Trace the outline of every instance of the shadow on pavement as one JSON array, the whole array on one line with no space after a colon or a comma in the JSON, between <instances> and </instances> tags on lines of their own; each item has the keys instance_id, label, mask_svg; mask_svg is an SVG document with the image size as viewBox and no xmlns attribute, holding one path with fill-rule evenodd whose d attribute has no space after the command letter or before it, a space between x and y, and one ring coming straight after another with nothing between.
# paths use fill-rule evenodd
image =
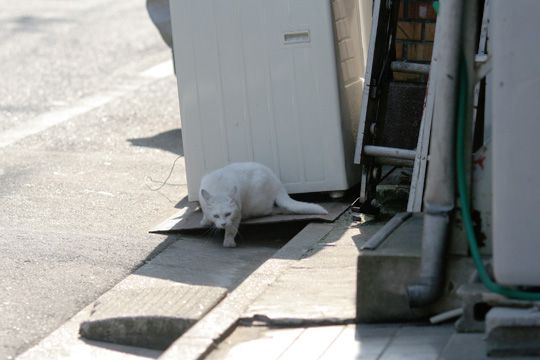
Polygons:
<instances>
[{"instance_id":1,"label":"shadow on pavement","mask_svg":"<svg viewBox=\"0 0 540 360\"><path fill-rule=\"evenodd\" d=\"M163 150L168 151L177 155L184 155L183 147L182 134L182 129L174 129L168 131L157 134L153 136L143 138L139 138L127 139L131 144L133 146L146 147L159 149Z\"/></svg>"},{"instance_id":2,"label":"shadow on pavement","mask_svg":"<svg viewBox=\"0 0 540 360\"><path fill-rule=\"evenodd\" d=\"M165 43L172 49L172 35L170 14L169 5L169 0L146 0L146 7L151 20L159 31L162 38Z\"/></svg>"}]
</instances>

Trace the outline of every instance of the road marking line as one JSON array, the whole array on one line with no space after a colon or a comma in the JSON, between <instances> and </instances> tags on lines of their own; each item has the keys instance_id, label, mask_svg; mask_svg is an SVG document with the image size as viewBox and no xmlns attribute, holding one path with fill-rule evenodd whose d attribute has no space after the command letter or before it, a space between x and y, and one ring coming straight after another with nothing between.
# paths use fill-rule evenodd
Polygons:
<instances>
[{"instance_id":1,"label":"road marking line","mask_svg":"<svg viewBox=\"0 0 540 360\"><path fill-rule=\"evenodd\" d=\"M93 95L87 97L80 100L70 107L63 109L51 111L37 116L32 119L10 129L0 132L0 148L8 146L29 136L34 135L54 126L64 122L107 104L113 100L139 88L144 85L156 80L162 79L173 74L172 65L172 61L168 60L139 73L140 78L128 84L123 83L112 90L101 94Z\"/></svg>"},{"instance_id":2,"label":"road marking line","mask_svg":"<svg viewBox=\"0 0 540 360\"><path fill-rule=\"evenodd\" d=\"M150 78L159 79L164 78L170 76L174 74L174 70L172 60L170 60L161 63L146 70L140 73L141 76Z\"/></svg>"}]
</instances>

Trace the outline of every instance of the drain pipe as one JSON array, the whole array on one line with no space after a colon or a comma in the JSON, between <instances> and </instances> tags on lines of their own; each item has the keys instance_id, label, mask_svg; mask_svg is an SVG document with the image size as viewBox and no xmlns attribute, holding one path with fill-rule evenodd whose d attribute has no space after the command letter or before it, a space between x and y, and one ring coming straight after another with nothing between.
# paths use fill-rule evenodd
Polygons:
<instances>
[{"instance_id":1,"label":"drain pipe","mask_svg":"<svg viewBox=\"0 0 540 360\"><path fill-rule=\"evenodd\" d=\"M426 306L434 302L442 293L444 281L445 255L448 241L450 216L454 208L455 191L454 184L454 141L459 67L460 45L464 0L445 0L440 2L440 9L437 22L430 76L435 77L431 83L435 85L432 130L430 140L430 159L427 171L426 188L424 203L424 221L422 237L422 253L419 278L407 287L407 293L411 307L419 307Z\"/></svg>"}]
</instances>

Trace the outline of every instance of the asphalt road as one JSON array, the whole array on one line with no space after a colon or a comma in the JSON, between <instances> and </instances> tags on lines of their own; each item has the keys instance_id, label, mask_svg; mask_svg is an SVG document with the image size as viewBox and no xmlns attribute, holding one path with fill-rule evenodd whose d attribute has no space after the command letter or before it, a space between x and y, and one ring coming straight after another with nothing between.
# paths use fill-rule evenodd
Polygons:
<instances>
[{"instance_id":1,"label":"asphalt road","mask_svg":"<svg viewBox=\"0 0 540 360\"><path fill-rule=\"evenodd\" d=\"M146 233L152 225L168 216L185 192L185 179L182 160L178 162L169 184L158 193L147 189L145 178L164 179L173 161L182 154L181 136L175 79L170 68L170 51L149 19L144 0L84 0L28 0L15 2L0 0L0 202L0 360L13 358L43 338L161 249L171 239Z\"/></svg>"}]
</instances>

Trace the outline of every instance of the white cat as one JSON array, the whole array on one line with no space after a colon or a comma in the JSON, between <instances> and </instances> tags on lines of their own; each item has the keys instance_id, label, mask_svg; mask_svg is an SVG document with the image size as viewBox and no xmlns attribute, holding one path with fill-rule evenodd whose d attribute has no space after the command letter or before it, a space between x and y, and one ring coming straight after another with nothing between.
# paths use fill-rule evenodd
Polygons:
<instances>
[{"instance_id":1,"label":"white cat","mask_svg":"<svg viewBox=\"0 0 540 360\"><path fill-rule=\"evenodd\" d=\"M214 225L220 229L225 229L223 247L236 247L235 238L238 231L238 227L242 219L264 216L274 214L292 213L297 214L328 214L324 208L316 204L297 201L290 198L281 182L269 168L261 164L250 162L244 163L234 163L212 172L204 176L201 181L199 200L203 213L202 225Z\"/></svg>"}]
</instances>

